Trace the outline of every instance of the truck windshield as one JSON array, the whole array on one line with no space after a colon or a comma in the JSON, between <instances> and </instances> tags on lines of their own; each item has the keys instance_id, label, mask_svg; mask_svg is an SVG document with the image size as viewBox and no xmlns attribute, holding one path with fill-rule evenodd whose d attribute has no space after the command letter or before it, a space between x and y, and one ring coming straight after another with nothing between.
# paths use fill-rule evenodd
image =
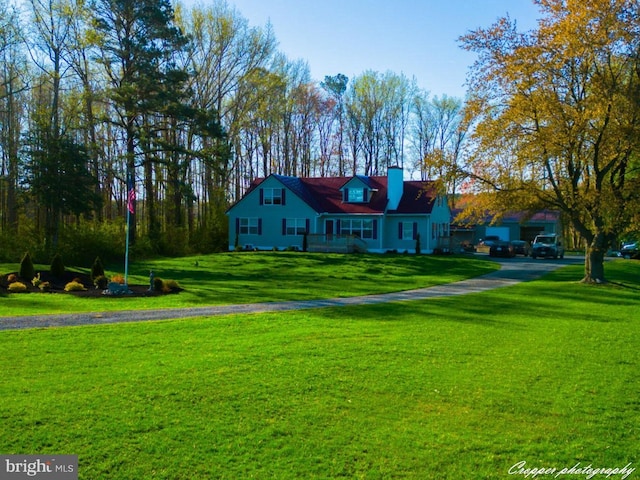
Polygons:
<instances>
[{"instance_id":1,"label":"truck windshield","mask_svg":"<svg viewBox=\"0 0 640 480\"><path fill-rule=\"evenodd\" d=\"M544 236L544 237L539 236L535 238L535 243L546 243L551 244L555 243L555 237L548 236Z\"/></svg>"}]
</instances>

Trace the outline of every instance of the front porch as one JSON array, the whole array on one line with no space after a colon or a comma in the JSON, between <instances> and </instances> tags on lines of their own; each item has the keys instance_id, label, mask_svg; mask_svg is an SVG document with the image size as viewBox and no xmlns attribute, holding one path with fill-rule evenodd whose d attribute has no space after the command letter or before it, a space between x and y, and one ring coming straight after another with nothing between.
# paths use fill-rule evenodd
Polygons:
<instances>
[{"instance_id":1,"label":"front porch","mask_svg":"<svg viewBox=\"0 0 640 480\"><path fill-rule=\"evenodd\" d=\"M355 235L321 234L309 234L307 237L307 249L309 252L340 253L352 253L356 252L363 253L367 251L367 243L359 237Z\"/></svg>"}]
</instances>

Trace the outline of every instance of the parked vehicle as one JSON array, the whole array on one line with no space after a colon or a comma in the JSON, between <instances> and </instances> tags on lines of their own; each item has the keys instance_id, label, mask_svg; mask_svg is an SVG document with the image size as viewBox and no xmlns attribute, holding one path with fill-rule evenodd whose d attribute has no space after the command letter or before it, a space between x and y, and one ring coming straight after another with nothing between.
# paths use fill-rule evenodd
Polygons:
<instances>
[{"instance_id":1,"label":"parked vehicle","mask_svg":"<svg viewBox=\"0 0 640 480\"><path fill-rule=\"evenodd\" d=\"M514 257L515 255L514 248L511 242L501 241L495 241L490 247L489 256L496 257Z\"/></svg>"},{"instance_id":2,"label":"parked vehicle","mask_svg":"<svg viewBox=\"0 0 640 480\"><path fill-rule=\"evenodd\" d=\"M531 256L534 260L539 257L547 258L545 257L559 258L564 258L564 248L562 238L560 235L553 233L548 234L544 233L536 236L533 243Z\"/></svg>"},{"instance_id":3,"label":"parked vehicle","mask_svg":"<svg viewBox=\"0 0 640 480\"><path fill-rule=\"evenodd\" d=\"M497 236L493 235L489 235L484 239L480 239L480 240L476 247L476 251L479 252L485 253L489 252L491 246L496 242L501 241L501 239Z\"/></svg>"},{"instance_id":4,"label":"parked vehicle","mask_svg":"<svg viewBox=\"0 0 640 480\"><path fill-rule=\"evenodd\" d=\"M621 256L626 259L640 259L640 252L638 248L638 242L634 242L632 243L628 243L623 245L620 251Z\"/></svg>"},{"instance_id":5,"label":"parked vehicle","mask_svg":"<svg viewBox=\"0 0 640 480\"><path fill-rule=\"evenodd\" d=\"M515 255L520 255L529 256L531 253L531 246L529 242L522 240L512 240L511 243L513 247Z\"/></svg>"}]
</instances>

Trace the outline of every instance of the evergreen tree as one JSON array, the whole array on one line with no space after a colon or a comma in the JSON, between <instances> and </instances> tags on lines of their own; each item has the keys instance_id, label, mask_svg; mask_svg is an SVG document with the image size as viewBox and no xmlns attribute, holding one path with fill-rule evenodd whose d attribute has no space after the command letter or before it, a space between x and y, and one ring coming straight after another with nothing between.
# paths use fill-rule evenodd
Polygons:
<instances>
[{"instance_id":1,"label":"evergreen tree","mask_svg":"<svg viewBox=\"0 0 640 480\"><path fill-rule=\"evenodd\" d=\"M88 170L88 154L85 148L66 136L54 136L42 131L39 138L30 137L29 155L30 161L25 166L27 184L31 187L31 193L45 214L45 233L48 247L55 248L57 244L62 214L72 214L78 216L85 214L89 214L99 208L101 201L101 196L95 192L98 181Z\"/></svg>"},{"instance_id":2,"label":"evergreen tree","mask_svg":"<svg viewBox=\"0 0 640 480\"><path fill-rule=\"evenodd\" d=\"M125 142L127 179L135 179L136 159L153 145L141 139L155 137L151 130L153 126L147 121L152 115L171 111L175 114L179 110L180 100L186 96L185 83L188 78L187 71L176 67L176 59L181 51L187 46L188 40L174 23L174 12L170 0L97 0L95 14L95 24L100 37L101 61L110 84L109 97L118 113L119 125L124 130ZM130 239L135 240L135 209L134 205L129 224Z\"/></svg>"}]
</instances>

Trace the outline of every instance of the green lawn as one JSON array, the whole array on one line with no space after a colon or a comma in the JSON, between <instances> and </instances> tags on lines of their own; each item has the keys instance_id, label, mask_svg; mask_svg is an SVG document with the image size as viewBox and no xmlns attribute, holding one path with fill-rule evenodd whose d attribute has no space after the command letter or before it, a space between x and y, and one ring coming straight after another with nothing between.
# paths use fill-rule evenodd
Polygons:
<instances>
[{"instance_id":1,"label":"green lawn","mask_svg":"<svg viewBox=\"0 0 640 480\"><path fill-rule=\"evenodd\" d=\"M619 260L607 264L607 276L617 284L591 287L572 281L580 276L583 266L567 267L540 280L480 294L416 302L173 321L0 332L0 417L2 424L1 453L63 453L80 455L80 479L310 479L356 478L467 479L534 478L509 474L510 467L525 460L527 467L568 468L574 467L620 468L640 461L640 352L640 262ZM587 474L557 477L585 479Z\"/></svg>"},{"instance_id":2,"label":"green lawn","mask_svg":"<svg viewBox=\"0 0 640 480\"><path fill-rule=\"evenodd\" d=\"M81 298L58 294L13 294L0 298L1 316L13 316L46 313L61 313L182 307L344 297L405 290L452 282L488 273L498 268L494 262L471 257L450 257L402 255L373 255L309 254L290 252L252 252L248 253L233 253L138 262L131 265L129 284L149 285L149 271L153 270L157 277L176 280L185 290L179 294L148 298L107 297L95 298ZM18 270L18 265L0 264L0 272L8 273ZM36 271L50 269L45 265L36 265ZM108 274L123 273L112 267Z\"/></svg>"}]
</instances>

